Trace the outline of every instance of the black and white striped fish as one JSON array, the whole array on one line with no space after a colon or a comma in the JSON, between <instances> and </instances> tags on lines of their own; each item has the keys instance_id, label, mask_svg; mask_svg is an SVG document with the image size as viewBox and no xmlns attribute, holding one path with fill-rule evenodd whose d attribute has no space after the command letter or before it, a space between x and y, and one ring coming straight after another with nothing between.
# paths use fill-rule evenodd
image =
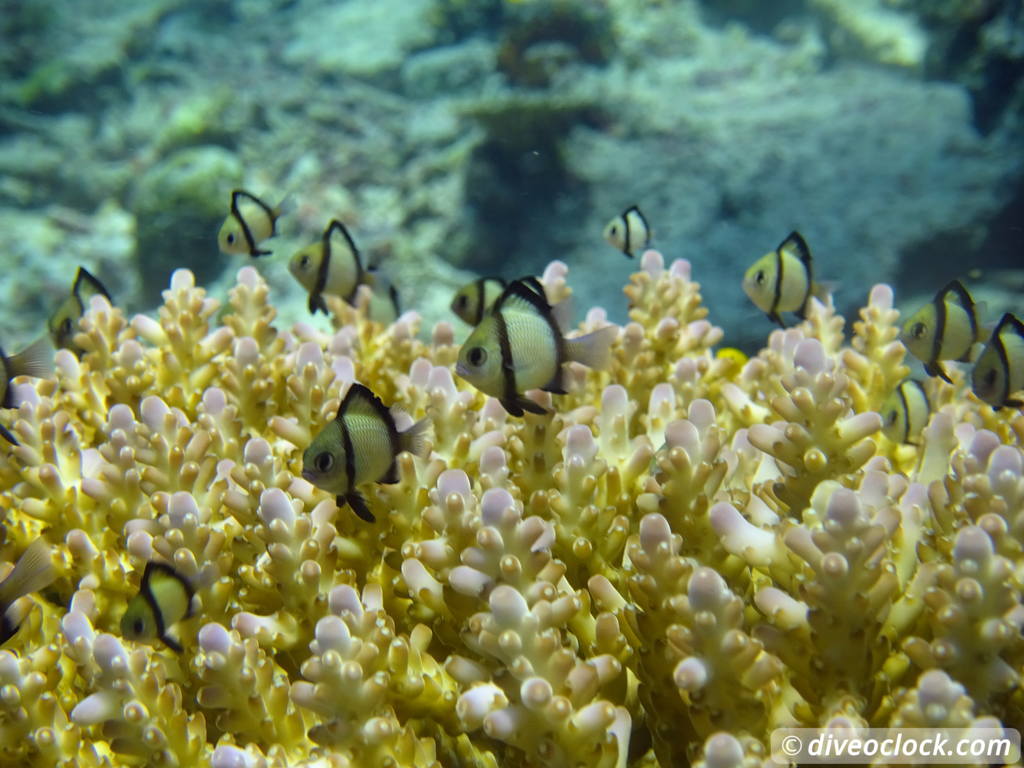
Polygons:
<instances>
[{"instance_id":1,"label":"black and white striped fish","mask_svg":"<svg viewBox=\"0 0 1024 768\"><path fill-rule=\"evenodd\" d=\"M456 369L457 374L484 393L498 398L510 415L521 416L525 411L541 414L546 410L522 394L531 389L539 389L558 394L565 394L563 383L563 364L573 360L594 369L606 368L610 361L610 347L617 334L615 326L608 326L581 337L566 339L556 320L554 312L536 278L524 278L509 284L461 348Z\"/></svg>"}]
</instances>

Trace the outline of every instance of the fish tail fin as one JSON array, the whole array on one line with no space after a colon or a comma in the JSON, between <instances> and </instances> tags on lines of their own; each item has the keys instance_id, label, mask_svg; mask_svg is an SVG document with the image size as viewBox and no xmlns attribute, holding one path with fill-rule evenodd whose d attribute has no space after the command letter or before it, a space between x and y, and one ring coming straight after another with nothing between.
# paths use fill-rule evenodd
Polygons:
<instances>
[{"instance_id":1,"label":"fish tail fin","mask_svg":"<svg viewBox=\"0 0 1024 768\"><path fill-rule=\"evenodd\" d=\"M48 336L42 336L21 352L6 359L12 376L23 375L39 378L46 378L52 375L54 370L53 357L53 346Z\"/></svg>"},{"instance_id":2,"label":"fish tail fin","mask_svg":"<svg viewBox=\"0 0 1024 768\"><path fill-rule=\"evenodd\" d=\"M611 363L611 346L618 334L618 328L614 326L608 326L580 337L565 340L569 359L580 363L596 370L606 369Z\"/></svg>"},{"instance_id":3,"label":"fish tail fin","mask_svg":"<svg viewBox=\"0 0 1024 768\"><path fill-rule=\"evenodd\" d=\"M273 218L276 219L283 215L290 213L296 209L297 206L293 192L287 192L273 209L272 212Z\"/></svg>"},{"instance_id":4,"label":"fish tail fin","mask_svg":"<svg viewBox=\"0 0 1024 768\"><path fill-rule=\"evenodd\" d=\"M5 606L22 596L41 590L50 584L56 577L51 558L51 547L41 538L33 542L22 554L11 573L0 584L0 605Z\"/></svg>"},{"instance_id":5,"label":"fish tail fin","mask_svg":"<svg viewBox=\"0 0 1024 768\"><path fill-rule=\"evenodd\" d=\"M423 457L426 447L426 436L430 423L430 419L424 418L414 424L399 434L399 446L401 451L407 451L413 455Z\"/></svg>"},{"instance_id":6,"label":"fish tail fin","mask_svg":"<svg viewBox=\"0 0 1024 768\"><path fill-rule=\"evenodd\" d=\"M551 310L552 316L559 330L564 334L571 328L573 312L574 311L572 297L570 296L551 306Z\"/></svg>"}]
</instances>

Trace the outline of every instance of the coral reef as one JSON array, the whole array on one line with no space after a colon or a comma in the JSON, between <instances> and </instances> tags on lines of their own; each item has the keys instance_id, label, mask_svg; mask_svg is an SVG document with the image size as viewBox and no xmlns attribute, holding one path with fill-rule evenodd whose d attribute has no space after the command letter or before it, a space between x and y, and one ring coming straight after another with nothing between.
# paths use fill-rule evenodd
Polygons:
<instances>
[{"instance_id":1,"label":"coral reef","mask_svg":"<svg viewBox=\"0 0 1024 768\"><path fill-rule=\"evenodd\" d=\"M1014 724L1024 719L1020 680L1024 654L1024 413L988 408L964 389L964 371L926 384L936 410L917 445L896 445L881 435L880 403L906 373L891 289L876 285L846 341L835 307L815 301L800 326L772 332L763 350L745 362L713 352L724 336L710 321L688 264L648 250L626 288L631 317L619 330L612 369L599 373L570 363L567 396L541 395L552 413L517 419L452 375L457 340L446 322L421 341L415 312L386 327L370 322L366 292L353 307L329 296L334 329L278 328L267 284L250 266L240 270L225 307L206 294L186 269L175 272L157 314L129 316L94 296L74 341L86 354L57 353L55 380L15 382L18 409L0 416L22 444L0 454L3 561L12 561L39 535L51 545L58 578L47 590L18 601L23 626L0 653L0 763L30 766L154 765L271 766L744 766L767 763L770 731L779 726ZM357 380L432 427L425 457L399 456L400 481L367 494L378 523L366 524L300 477L302 450L334 413L349 383ZM119 620L150 560L172 563L197 589L195 614L175 626L185 651L120 638ZM542 277L552 301L569 295L568 268L556 261ZM581 325L584 332L608 324L605 310L593 308Z\"/></svg>"}]
</instances>

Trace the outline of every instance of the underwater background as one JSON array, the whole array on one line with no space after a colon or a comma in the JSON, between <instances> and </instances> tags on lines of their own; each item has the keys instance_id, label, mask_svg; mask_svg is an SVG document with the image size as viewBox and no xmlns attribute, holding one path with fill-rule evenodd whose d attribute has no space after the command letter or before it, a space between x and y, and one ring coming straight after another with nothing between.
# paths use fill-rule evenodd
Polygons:
<instances>
[{"instance_id":1,"label":"underwater background","mask_svg":"<svg viewBox=\"0 0 1024 768\"><path fill-rule=\"evenodd\" d=\"M858 306L874 281L893 284L899 307L921 302L956 275L998 316L1024 288L1024 19L1020 0L726 0L715 2L660 0L297 0L7 2L0 3L0 225L5 236L0 259L0 323L7 348L30 342L65 295L77 265L86 266L129 313L154 307L174 268L187 267L220 298L248 257L219 254L215 237L236 186L274 203L288 195L295 207L280 223L270 257L256 261L287 321L306 316L304 291L286 271L287 258L335 217L346 223L363 252L388 272L404 300L430 323L446 317L453 292L476 274L519 277L560 258L572 268L578 306L602 305L618 322L625 316L624 279L635 267L600 237L605 222L631 205L640 205L653 231L652 246L692 262L714 322L725 328L727 343L750 350L772 326L739 289L743 269L796 228L811 244L817 279L832 283L840 311Z\"/></svg>"}]
</instances>

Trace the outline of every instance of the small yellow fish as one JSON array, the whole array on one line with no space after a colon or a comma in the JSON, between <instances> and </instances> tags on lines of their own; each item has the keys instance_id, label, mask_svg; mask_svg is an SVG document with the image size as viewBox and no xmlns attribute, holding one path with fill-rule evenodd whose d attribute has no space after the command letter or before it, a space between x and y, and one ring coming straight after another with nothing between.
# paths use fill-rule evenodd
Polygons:
<instances>
[{"instance_id":1,"label":"small yellow fish","mask_svg":"<svg viewBox=\"0 0 1024 768\"><path fill-rule=\"evenodd\" d=\"M498 277L482 277L465 285L458 290L450 305L453 312L461 319L470 325L475 326L481 321L485 313L507 286L506 280Z\"/></svg>"},{"instance_id":2,"label":"small yellow fish","mask_svg":"<svg viewBox=\"0 0 1024 768\"><path fill-rule=\"evenodd\" d=\"M13 399L13 392L10 385L12 378L22 375L46 379L53 371L52 347L46 337L41 337L20 353L7 357L0 347L0 408L13 408L17 405ZM0 424L0 435L13 445L19 444L7 428Z\"/></svg>"},{"instance_id":3,"label":"small yellow fish","mask_svg":"<svg viewBox=\"0 0 1024 768\"><path fill-rule=\"evenodd\" d=\"M362 265L360 253L347 229L340 221L332 219L324 231L320 240L297 251L289 261L289 270L299 283L309 291L308 309L312 313L319 311L329 313L323 298L324 293L342 298L351 304L358 286L368 281L368 276Z\"/></svg>"},{"instance_id":4,"label":"small yellow fish","mask_svg":"<svg viewBox=\"0 0 1024 768\"><path fill-rule=\"evenodd\" d=\"M972 390L977 397L997 409L1007 406L1018 407L1024 406L1024 399L1011 397L1024 389L1024 323L1012 314L1005 313L993 331L991 337L979 356L972 372Z\"/></svg>"},{"instance_id":5,"label":"small yellow fish","mask_svg":"<svg viewBox=\"0 0 1024 768\"><path fill-rule=\"evenodd\" d=\"M605 227L603 233L605 240L628 257L632 258L638 253L649 247L652 234L645 217L637 206L633 205L609 221Z\"/></svg>"},{"instance_id":6,"label":"small yellow fish","mask_svg":"<svg viewBox=\"0 0 1024 768\"><path fill-rule=\"evenodd\" d=\"M12 637L19 627L14 618L8 615L8 610L15 601L28 594L39 591L49 585L57 577L52 564L50 548L43 539L36 539L20 556L13 569L0 583L0 646Z\"/></svg>"},{"instance_id":7,"label":"small yellow fish","mask_svg":"<svg viewBox=\"0 0 1024 768\"><path fill-rule=\"evenodd\" d=\"M335 419L323 428L304 452L302 476L312 484L335 495L339 508L347 503L362 520L373 523L375 519L357 486L370 482L396 484L400 480L396 458L403 450L420 456L424 448L424 433L429 423L425 418L400 433L396 427L394 416L375 394L363 385L353 382L342 401Z\"/></svg>"},{"instance_id":8,"label":"small yellow fish","mask_svg":"<svg viewBox=\"0 0 1024 768\"><path fill-rule=\"evenodd\" d=\"M55 347L69 349L80 358L84 351L74 346L72 340L79 319L84 315L88 301L92 296L101 295L112 303L110 295L101 282L84 268L79 266L70 294L50 317L48 323L49 332Z\"/></svg>"},{"instance_id":9,"label":"small yellow fish","mask_svg":"<svg viewBox=\"0 0 1024 768\"><path fill-rule=\"evenodd\" d=\"M236 189L231 192L230 212L223 223L218 234L218 246L222 252L234 254L248 254L253 257L269 255L271 251L258 248L262 242L276 235L276 224L278 219L284 212L286 204L284 199L278 206L272 208L259 198L241 189Z\"/></svg>"},{"instance_id":10,"label":"small yellow fish","mask_svg":"<svg viewBox=\"0 0 1024 768\"><path fill-rule=\"evenodd\" d=\"M182 645L168 633L170 628L179 621L192 615L192 600L194 589L187 579L168 564L151 561L146 566L141 581L139 593L129 601L121 622L121 632L125 638L137 641L148 641L158 638L175 651L182 652Z\"/></svg>"},{"instance_id":11,"label":"small yellow fish","mask_svg":"<svg viewBox=\"0 0 1024 768\"><path fill-rule=\"evenodd\" d=\"M785 328L779 312L794 312L800 319L804 318L807 304L816 286L813 279L812 256L807 243L799 232L793 230L776 250L761 257L746 271L742 285L743 289L753 303L773 321Z\"/></svg>"},{"instance_id":12,"label":"small yellow fish","mask_svg":"<svg viewBox=\"0 0 1024 768\"><path fill-rule=\"evenodd\" d=\"M748 360L748 356L745 353L738 349L730 347L722 347L716 351L716 358L729 360L735 363L739 366L745 365Z\"/></svg>"},{"instance_id":13,"label":"small yellow fish","mask_svg":"<svg viewBox=\"0 0 1024 768\"><path fill-rule=\"evenodd\" d=\"M952 360L969 361L972 346L981 339L977 308L970 295L960 281L953 280L941 289L930 302L919 309L904 323L899 338L911 353L925 364L925 371L931 376L939 376L951 384L951 380L941 365L941 361Z\"/></svg>"},{"instance_id":14,"label":"small yellow fish","mask_svg":"<svg viewBox=\"0 0 1024 768\"><path fill-rule=\"evenodd\" d=\"M930 413L930 404L922 383L913 379L906 379L897 386L884 402L881 409L883 424L882 432L890 440L894 442L914 444L927 423Z\"/></svg>"},{"instance_id":15,"label":"small yellow fish","mask_svg":"<svg viewBox=\"0 0 1024 768\"><path fill-rule=\"evenodd\" d=\"M557 394L566 394L563 384L563 364L574 361L595 369L606 368L610 361L610 347L618 332L612 325L581 337L566 339L558 326L551 306L544 297L543 290L536 278L526 278L510 283L460 349L456 373L484 393L498 398L508 413L519 417L526 411L542 415L546 410L522 394L528 390L538 388Z\"/></svg>"}]
</instances>

